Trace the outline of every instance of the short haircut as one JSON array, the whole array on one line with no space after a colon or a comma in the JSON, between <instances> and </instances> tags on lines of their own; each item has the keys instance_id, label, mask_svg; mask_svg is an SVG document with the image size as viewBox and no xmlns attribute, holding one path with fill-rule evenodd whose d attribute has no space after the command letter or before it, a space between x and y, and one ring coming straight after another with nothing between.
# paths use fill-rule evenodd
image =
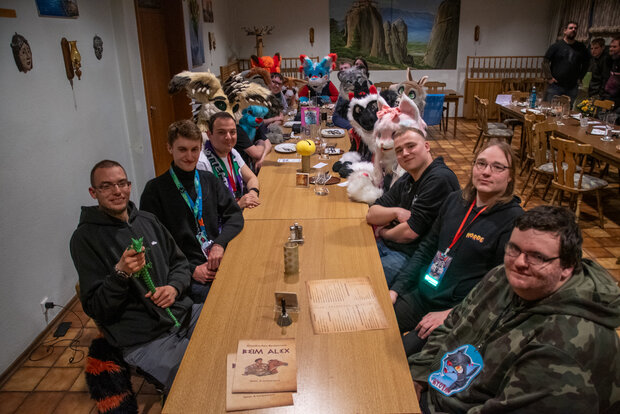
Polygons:
<instances>
[{"instance_id":1,"label":"short haircut","mask_svg":"<svg viewBox=\"0 0 620 414\"><path fill-rule=\"evenodd\" d=\"M489 140L475 155L473 159L472 168L468 182L463 189L462 196L466 203L472 203L476 199L477 191L473 184L473 168L475 168L474 164L482 152L491 147L496 146L503 152L509 164L508 166L509 174L511 179L507 186L503 195L498 199L497 204L504 204L510 202L514 196L515 176L516 167L515 164L515 155L510 144L503 140L494 139Z\"/></svg>"},{"instance_id":2,"label":"short haircut","mask_svg":"<svg viewBox=\"0 0 620 414\"><path fill-rule=\"evenodd\" d=\"M278 78L280 81L284 82L284 77L281 73L275 72L273 73L271 73L271 79Z\"/></svg>"},{"instance_id":3,"label":"short haircut","mask_svg":"<svg viewBox=\"0 0 620 414\"><path fill-rule=\"evenodd\" d=\"M94 177L95 175L96 170L106 168L120 167L122 169L126 176L127 176L127 174L123 166L119 163L115 161L106 159L98 162L94 166L91 170L90 175L90 179L91 187L95 187Z\"/></svg>"},{"instance_id":4,"label":"short haircut","mask_svg":"<svg viewBox=\"0 0 620 414\"><path fill-rule=\"evenodd\" d=\"M394 132L393 136L393 140L404 135L410 132L413 132L419 135L425 140L426 140L425 133L419 129L411 126L401 126Z\"/></svg>"},{"instance_id":5,"label":"short haircut","mask_svg":"<svg viewBox=\"0 0 620 414\"><path fill-rule=\"evenodd\" d=\"M574 272L581 271L582 251L582 234L573 212L566 207L543 205L534 208L526 212L516 220L515 227L522 231L532 229L540 231L553 233L560 237L560 263L563 268L574 267Z\"/></svg>"},{"instance_id":6,"label":"short haircut","mask_svg":"<svg viewBox=\"0 0 620 414\"><path fill-rule=\"evenodd\" d=\"M614 36L611 41L610 43L613 42L619 42L620 44L620 36Z\"/></svg>"},{"instance_id":7,"label":"short haircut","mask_svg":"<svg viewBox=\"0 0 620 414\"><path fill-rule=\"evenodd\" d=\"M602 38L596 38L591 41L591 44L595 44L602 48L606 47L605 46L605 40Z\"/></svg>"},{"instance_id":8,"label":"short haircut","mask_svg":"<svg viewBox=\"0 0 620 414\"><path fill-rule=\"evenodd\" d=\"M190 120L181 120L173 123L169 126L168 133L168 145L172 146L175 141L181 136L188 139L192 141L197 141L202 140L202 135L199 129L195 123Z\"/></svg>"},{"instance_id":9,"label":"short haircut","mask_svg":"<svg viewBox=\"0 0 620 414\"><path fill-rule=\"evenodd\" d=\"M362 57L360 56L355 58L355 63L358 59L359 60L363 63L363 67L362 68L367 78L369 77L369 67L367 61Z\"/></svg>"},{"instance_id":10,"label":"short haircut","mask_svg":"<svg viewBox=\"0 0 620 414\"><path fill-rule=\"evenodd\" d=\"M569 25L573 24L577 26L578 29L579 25L576 21L572 20L569 20L564 27L566 29L567 29Z\"/></svg>"},{"instance_id":11,"label":"short haircut","mask_svg":"<svg viewBox=\"0 0 620 414\"><path fill-rule=\"evenodd\" d=\"M215 121L218 119L231 119L236 123L235 119L230 113L226 112L217 112L210 117L208 121L208 129L212 134Z\"/></svg>"}]
</instances>

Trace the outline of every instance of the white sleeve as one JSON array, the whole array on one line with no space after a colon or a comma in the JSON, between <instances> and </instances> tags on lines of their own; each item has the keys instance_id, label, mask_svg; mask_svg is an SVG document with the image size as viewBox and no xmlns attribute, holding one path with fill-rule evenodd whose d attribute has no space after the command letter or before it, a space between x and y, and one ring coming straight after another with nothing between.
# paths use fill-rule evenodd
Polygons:
<instances>
[{"instance_id":1,"label":"white sleeve","mask_svg":"<svg viewBox=\"0 0 620 414\"><path fill-rule=\"evenodd\" d=\"M207 172L212 172L212 168L206 156L203 151L201 151L199 157L196 167L198 170L209 171Z\"/></svg>"},{"instance_id":2,"label":"white sleeve","mask_svg":"<svg viewBox=\"0 0 620 414\"><path fill-rule=\"evenodd\" d=\"M231 153L232 153L234 161L236 162L240 169L246 164L241 156L237 150L233 148Z\"/></svg>"}]
</instances>

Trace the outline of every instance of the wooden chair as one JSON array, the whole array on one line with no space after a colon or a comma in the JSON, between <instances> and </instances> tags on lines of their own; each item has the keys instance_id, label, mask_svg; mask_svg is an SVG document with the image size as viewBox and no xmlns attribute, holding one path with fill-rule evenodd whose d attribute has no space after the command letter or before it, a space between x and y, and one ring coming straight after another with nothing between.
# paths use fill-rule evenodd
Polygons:
<instances>
[{"instance_id":1,"label":"wooden chair","mask_svg":"<svg viewBox=\"0 0 620 414\"><path fill-rule=\"evenodd\" d=\"M475 153L478 147L479 146L483 146L485 141L492 138L496 138L505 140L510 143L513 136L513 131L507 128L505 124L501 123L492 123L488 122L488 99L482 99L475 95L474 98L474 102L476 113L477 127L479 131L479 135L474 147L473 152Z\"/></svg>"},{"instance_id":2,"label":"wooden chair","mask_svg":"<svg viewBox=\"0 0 620 414\"><path fill-rule=\"evenodd\" d=\"M510 93L510 91L522 91L523 89L523 84L521 79L515 78L503 78L501 81L501 89L502 93Z\"/></svg>"},{"instance_id":3,"label":"wooden chair","mask_svg":"<svg viewBox=\"0 0 620 414\"><path fill-rule=\"evenodd\" d=\"M395 83L392 82L378 82L374 83L374 85L378 90L379 91L385 90L389 88L389 87Z\"/></svg>"},{"instance_id":4,"label":"wooden chair","mask_svg":"<svg viewBox=\"0 0 620 414\"><path fill-rule=\"evenodd\" d=\"M516 90L510 90L502 93L504 94L508 94L512 95L512 97L513 101L524 102L526 102L529 97L529 93L527 92L520 91Z\"/></svg>"},{"instance_id":5,"label":"wooden chair","mask_svg":"<svg viewBox=\"0 0 620 414\"><path fill-rule=\"evenodd\" d=\"M220 80L223 84L232 74L236 73L240 73L239 61L234 61L224 66L220 66Z\"/></svg>"},{"instance_id":6,"label":"wooden chair","mask_svg":"<svg viewBox=\"0 0 620 414\"><path fill-rule=\"evenodd\" d=\"M533 115L526 115L526 120L523 127L526 128L526 133L528 145L528 160L531 159L531 168L523 187L521 193L523 195L532 176L534 177L531 190L526 197L523 206L525 207L534 193L537 185L541 178L549 178L541 199L544 200L551 184L553 177L553 164L549 162L548 141L548 133L555 131L557 128L557 123L541 122L537 122Z\"/></svg>"},{"instance_id":7,"label":"wooden chair","mask_svg":"<svg viewBox=\"0 0 620 414\"><path fill-rule=\"evenodd\" d=\"M560 206L561 204L563 192L567 192L571 194L571 201L576 195L575 212L577 220L579 220L580 210L583 194L589 192L595 192L597 200L597 207L600 223L600 227L604 229L604 220L601 202L601 198L599 190L607 187L608 183L604 180L599 178L584 174L587 155L593 153L593 147L588 144L579 144L573 141L557 138L552 136L550 139L551 155L553 166L553 179L552 184L554 191L550 204L554 204L557 199ZM580 163L577 161L581 159Z\"/></svg>"},{"instance_id":8,"label":"wooden chair","mask_svg":"<svg viewBox=\"0 0 620 414\"><path fill-rule=\"evenodd\" d=\"M426 81L423 86L426 87L429 94L439 94L443 93L446 86L446 82L432 81ZM442 119L439 127L443 127L444 131L447 131L448 115L448 109L447 104L444 104L442 114Z\"/></svg>"},{"instance_id":9,"label":"wooden chair","mask_svg":"<svg viewBox=\"0 0 620 414\"><path fill-rule=\"evenodd\" d=\"M614 102L610 100L594 100L593 104L595 108L594 117L597 117L599 110L601 110L610 111L614 106Z\"/></svg>"},{"instance_id":10,"label":"wooden chair","mask_svg":"<svg viewBox=\"0 0 620 414\"><path fill-rule=\"evenodd\" d=\"M521 89L529 94L535 85L537 92L537 96L544 97L544 93L546 89L547 83L544 78L524 78L522 81L523 88Z\"/></svg>"}]
</instances>

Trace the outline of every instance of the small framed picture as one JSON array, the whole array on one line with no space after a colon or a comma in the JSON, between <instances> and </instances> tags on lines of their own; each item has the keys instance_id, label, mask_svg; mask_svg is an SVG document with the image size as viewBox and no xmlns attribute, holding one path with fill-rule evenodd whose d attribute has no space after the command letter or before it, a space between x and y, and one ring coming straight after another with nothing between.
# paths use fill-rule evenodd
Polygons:
<instances>
[{"instance_id":1,"label":"small framed picture","mask_svg":"<svg viewBox=\"0 0 620 414\"><path fill-rule=\"evenodd\" d=\"M296 186L299 187L309 187L309 173L296 173Z\"/></svg>"},{"instance_id":2,"label":"small framed picture","mask_svg":"<svg viewBox=\"0 0 620 414\"><path fill-rule=\"evenodd\" d=\"M301 107L301 123L303 127L311 125L318 125L320 118L320 107Z\"/></svg>"}]
</instances>

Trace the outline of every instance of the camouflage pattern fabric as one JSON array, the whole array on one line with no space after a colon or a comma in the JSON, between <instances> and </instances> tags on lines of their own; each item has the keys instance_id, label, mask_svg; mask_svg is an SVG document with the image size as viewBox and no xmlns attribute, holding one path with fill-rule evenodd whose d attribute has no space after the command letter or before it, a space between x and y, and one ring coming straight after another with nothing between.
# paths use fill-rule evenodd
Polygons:
<instances>
[{"instance_id":1,"label":"camouflage pattern fabric","mask_svg":"<svg viewBox=\"0 0 620 414\"><path fill-rule=\"evenodd\" d=\"M467 388L448 397L430 387L427 394L430 412L466 413L620 413L620 341L615 331L620 324L620 290L614 280L601 266L590 260L583 259L583 272L575 273L569 281L553 294L539 301L527 302L514 294L506 278L504 265L494 268L432 334L423 350L409 358L413 380L427 382L429 375L440 368L441 357L465 344L471 344L477 348L484 360L484 368Z\"/></svg>"}]
</instances>

